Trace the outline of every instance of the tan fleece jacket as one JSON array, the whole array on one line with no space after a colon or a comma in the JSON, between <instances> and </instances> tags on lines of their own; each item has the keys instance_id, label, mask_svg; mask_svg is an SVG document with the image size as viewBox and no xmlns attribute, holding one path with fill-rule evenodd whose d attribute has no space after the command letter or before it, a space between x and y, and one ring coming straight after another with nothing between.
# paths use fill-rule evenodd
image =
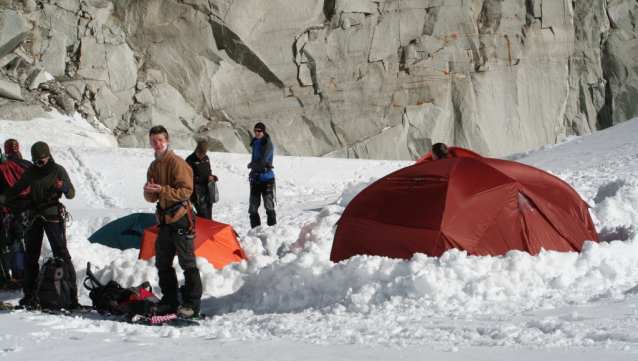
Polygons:
<instances>
[{"instance_id":1,"label":"tan fleece jacket","mask_svg":"<svg viewBox=\"0 0 638 361\"><path fill-rule=\"evenodd\" d=\"M144 196L147 201L153 203L159 201L161 209L166 209L175 204L189 199L193 191L193 173L191 167L180 157L176 155L170 150L162 160L155 159L149 167L147 174L147 182L153 179L154 183L162 185L162 193L148 193L144 192ZM178 209L173 216L169 215L164 216L167 224L173 223L185 215L191 205L189 203ZM159 223L160 217L156 212Z\"/></svg>"}]
</instances>

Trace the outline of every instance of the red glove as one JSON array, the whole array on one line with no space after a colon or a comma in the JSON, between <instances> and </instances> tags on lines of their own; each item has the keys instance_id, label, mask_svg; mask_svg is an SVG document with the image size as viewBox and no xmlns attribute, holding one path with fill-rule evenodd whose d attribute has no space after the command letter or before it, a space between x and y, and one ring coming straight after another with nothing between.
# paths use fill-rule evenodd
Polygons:
<instances>
[{"instance_id":1,"label":"red glove","mask_svg":"<svg viewBox=\"0 0 638 361\"><path fill-rule=\"evenodd\" d=\"M60 180L58 180L54 182L53 185L57 188L61 188L63 186L63 182Z\"/></svg>"},{"instance_id":2,"label":"red glove","mask_svg":"<svg viewBox=\"0 0 638 361\"><path fill-rule=\"evenodd\" d=\"M218 181L218 177L214 175L213 174L213 179L216 183Z\"/></svg>"}]
</instances>

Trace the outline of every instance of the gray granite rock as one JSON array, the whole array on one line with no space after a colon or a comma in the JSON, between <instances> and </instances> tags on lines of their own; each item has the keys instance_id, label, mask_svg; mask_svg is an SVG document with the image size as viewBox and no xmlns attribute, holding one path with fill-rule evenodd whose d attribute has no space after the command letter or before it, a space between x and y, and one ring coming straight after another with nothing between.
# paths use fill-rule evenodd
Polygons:
<instances>
[{"instance_id":1,"label":"gray granite rock","mask_svg":"<svg viewBox=\"0 0 638 361\"><path fill-rule=\"evenodd\" d=\"M24 101L24 97L22 95L20 86L16 83L0 80L0 97L13 100Z\"/></svg>"},{"instance_id":2,"label":"gray granite rock","mask_svg":"<svg viewBox=\"0 0 638 361\"><path fill-rule=\"evenodd\" d=\"M15 103L0 106L0 120L31 120L37 118L50 118L48 113L41 106L32 104L17 103L13 102Z\"/></svg>"},{"instance_id":3,"label":"gray granite rock","mask_svg":"<svg viewBox=\"0 0 638 361\"><path fill-rule=\"evenodd\" d=\"M46 82L50 80L48 76L46 74L45 70L40 68L34 68L30 75L29 75L27 79L28 87L29 90L33 90L37 89L40 85L41 84Z\"/></svg>"},{"instance_id":4,"label":"gray granite rock","mask_svg":"<svg viewBox=\"0 0 638 361\"><path fill-rule=\"evenodd\" d=\"M31 74L37 66L62 79L67 92L42 89L75 101L78 112L93 115L120 135L120 145L148 147L147 131L151 125L162 124L170 129L174 145L191 149L195 139L207 139L216 151L246 152L254 122L265 122L280 154L398 159L416 159L428 152L432 143L443 141L451 145L467 147L489 156L498 156L554 143L570 135L586 134L638 116L638 63L638 4L633 0L339 0L324 1L200 0L57 0L23 15L8 10L1 13L0 25L13 30L0 35L0 65L7 79L33 89ZM17 48L26 34L32 40Z\"/></svg>"},{"instance_id":5,"label":"gray granite rock","mask_svg":"<svg viewBox=\"0 0 638 361\"><path fill-rule=\"evenodd\" d=\"M154 98L151 92L148 88L145 88L145 89L136 94L135 97L136 102L143 104L153 104L154 102Z\"/></svg>"},{"instance_id":6,"label":"gray granite rock","mask_svg":"<svg viewBox=\"0 0 638 361\"><path fill-rule=\"evenodd\" d=\"M0 11L0 58L10 53L21 44L27 34L28 31L31 27L23 16L11 10Z\"/></svg>"}]
</instances>

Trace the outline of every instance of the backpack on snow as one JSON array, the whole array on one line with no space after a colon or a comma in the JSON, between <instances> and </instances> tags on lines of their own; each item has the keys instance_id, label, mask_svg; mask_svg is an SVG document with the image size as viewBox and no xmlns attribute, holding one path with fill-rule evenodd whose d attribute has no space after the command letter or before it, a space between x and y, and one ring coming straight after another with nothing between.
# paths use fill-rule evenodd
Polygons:
<instances>
[{"instance_id":1,"label":"backpack on snow","mask_svg":"<svg viewBox=\"0 0 638 361\"><path fill-rule=\"evenodd\" d=\"M70 276L65 261L60 258L50 258L42 265L36 284L35 294L42 309L58 310L64 308L68 308L72 302Z\"/></svg>"},{"instance_id":2,"label":"backpack on snow","mask_svg":"<svg viewBox=\"0 0 638 361\"><path fill-rule=\"evenodd\" d=\"M149 282L145 282L139 286L135 287L124 288L118 283L112 280L104 285L95 277L90 269L90 263L87 263L87 276L84 281L84 286L90 291L89 294L93 306L99 313L104 314L122 315L126 314L135 315L151 314L151 308L160 302L153 292Z\"/></svg>"}]
</instances>

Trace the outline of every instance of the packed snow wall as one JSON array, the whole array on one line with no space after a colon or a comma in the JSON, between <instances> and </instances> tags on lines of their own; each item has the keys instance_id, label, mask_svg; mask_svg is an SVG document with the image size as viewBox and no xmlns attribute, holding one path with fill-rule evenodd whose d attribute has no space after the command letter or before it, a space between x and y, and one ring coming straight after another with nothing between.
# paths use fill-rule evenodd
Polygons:
<instances>
[{"instance_id":1,"label":"packed snow wall","mask_svg":"<svg viewBox=\"0 0 638 361\"><path fill-rule=\"evenodd\" d=\"M69 114L77 111L111 129L123 147L148 147L147 129L160 123L168 128L175 147L193 149L197 139L208 139L210 150L246 153L254 122L262 121L275 141L278 154L383 159L419 159L435 141L468 148L489 156L499 156L557 142L570 135L582 135L638 116L638 3L634 0L370 0L112 0L15 0L0 2L0 119L28 119L45 116L51 106Z\"/></svg>"}]
</instances>

